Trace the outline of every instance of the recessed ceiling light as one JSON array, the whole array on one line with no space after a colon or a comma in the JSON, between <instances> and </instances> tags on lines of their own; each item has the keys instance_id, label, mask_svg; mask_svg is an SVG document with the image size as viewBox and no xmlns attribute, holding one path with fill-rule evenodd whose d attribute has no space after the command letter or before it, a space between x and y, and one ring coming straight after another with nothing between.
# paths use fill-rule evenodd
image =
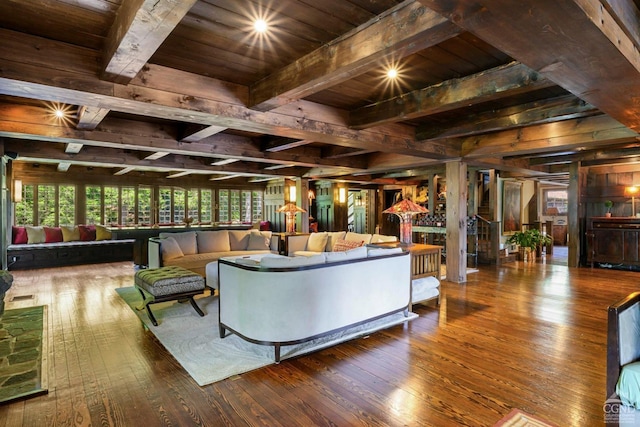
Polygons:
<instances>
[{"instance_id":1,"label":"recessed ceiling light","mask_svg":"<svg viewBox=\"0 0 640 427\"><path fill-rule=\"evenodd\" d=\"M253 26L256 32L260 33L264 33L266 32L268 28L268 24L265 20L260 18L260 19L255 20L254 24Z\"/></svg>"},{"instance_id":2,"label":"recessed ceiling light","mask_svg":"<svg viewBox=\"0 0 640 427\"><path fill-rule=\"evenodd\" d=\"M64 111L60 109L56 109L55 112L55 116L58 118L63 118L65 117L65 113Z\"/></svg>"},{"instance_id":3,"label":"recessed ceiling light","mask_svg":"<svg viewBox=\"0 0 640 427\"><path fill-rule=\"evenodd\" d=\"M395 68L389 68L387 72L387 77L391 79L394 79L398 77L398 70Z\"/></svg>"}]
</instances>

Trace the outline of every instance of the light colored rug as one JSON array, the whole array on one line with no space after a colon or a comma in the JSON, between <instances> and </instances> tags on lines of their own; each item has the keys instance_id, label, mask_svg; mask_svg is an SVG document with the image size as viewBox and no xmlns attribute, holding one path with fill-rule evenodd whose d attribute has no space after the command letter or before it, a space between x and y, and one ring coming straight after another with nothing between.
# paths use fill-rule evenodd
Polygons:
<instances>
[{"instance_id":1,"label":"light colored rug","mask_svg":"<svg viewBox=\"0 0 640 427\"><path fill-rule=\"evenodd\" d=\"M212 383L274 363L274 347L249 343L235 335L228 335L223 339L219 338L218 323L218 305L217 296L197 297L196 302L206 315L201 318L189 303L168 302L151 305L152 310L159 324L157 327L152 325L145 310L140 311L135 309L141 302L140 294L134 287L116 288L116 291L140 318L145 325L194 379L201 386ZM349 340L368 335L373 332L406 322L418 317L415 313L410 313L409 317L404 317L402 312L334 334L301 344L280 347L282 360L322 349Z\"/></svg>"},{"instance_id":2,"label":"light colored rug","mask_svg":"<svg viewBox=\"0 0 640 427\"><path fill-rule=\"evenodd\" d=\"M555 427L555 425L547 422L543 420L532 415L528 414L524 412L519 409L514 409L497 423L493 427Z\"/></svg>"}]
</instances>

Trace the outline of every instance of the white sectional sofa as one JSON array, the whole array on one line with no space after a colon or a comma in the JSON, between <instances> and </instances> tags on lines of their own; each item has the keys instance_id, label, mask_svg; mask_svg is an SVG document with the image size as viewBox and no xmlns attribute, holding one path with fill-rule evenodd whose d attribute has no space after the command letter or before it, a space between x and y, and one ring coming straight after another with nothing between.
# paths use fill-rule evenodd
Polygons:
<instances>
[{"instance_id":1,"label":"white sectional sofa","mask_svg":"<svg viewBox=\"0 0 640 427\"><path fill-rule=\"evenodd\" d=\"M272 235L271 231L247 230L233 230L201 231L193 231L170 233L160 233L158 238L150 238L148 250L149 258L149 268L158 268L164 266L181 266L205 277L206 265L222 257L235 256L245 256L259 254L278 253L280 237Z\"/></svg>"},{"instance_id":2,"label":"white sectional sofa","mask_svg":"<svg viewBox=\"0 0 640 427\"><path fill-rule=\"evenodd\" d=\"M370 244L390 242L396 242L398 237L378 234L364 234L351 232L339 231L337 232L321 232L317 233L292 235L286 236L286 241L287 255L292 256L306 256L313 255L324 252L332 252L336 249L336 245L345 245L362 246ZM339 250L344 250L344 247Z\"/></svg>"},{"instance_id":3,"label":"white sectional sofa","mask_svg":"<svg viewBox=\"0 0 640 427\"><path fill-rule=\"evenodd\" d=\"M251 342L274 346L276 363L280 360L280 346L306 341L403 310L408 315L411 299L410 254L400 248L386 249L361 247L350 251L320 254L304 257L289 257L269 255L247 257L221 258L218 263L219 271L220 336L225 337L227 330Z\"/></svg>"}]
</instances>

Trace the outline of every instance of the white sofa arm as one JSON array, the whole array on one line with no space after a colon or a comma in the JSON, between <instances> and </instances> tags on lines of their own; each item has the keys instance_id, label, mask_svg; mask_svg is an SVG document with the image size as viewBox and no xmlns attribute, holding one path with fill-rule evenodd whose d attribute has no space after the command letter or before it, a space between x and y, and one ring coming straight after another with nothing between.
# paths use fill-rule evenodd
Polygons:
<instances>
[{"instance_id":1,"label":"white sofa arm","mask_svg":"<svg viewBox=\"0 0 640 427\"><path fill-rule=\"evenodd\" d=\"M298 251L306 251L307 243L309 239L310 234L296 234L294 235L286 235L286 250L288 256L293 256L294 253Z\"/></svg>"},{"instance_id":2,"label":"white sofa arm","mask_svg":"<svg viewBox=\"0 0 640 427\"><path fill-rule=\"evenodd\" d=\"M161 245L162 239L158 238L149 238L148 243L148 268L152 269L155 268L159 268L163 266L162 262Z\"/></svg>"},{"instance_id":3,"label":"white sofa arm","mask_svg":"<svg viewBox=\"0 0 640 427\"><path fill-rule=\"evenodd\" d=\"M280 252L280 247L281 237L279 234L275 234L271 236L270 243L270 250L275 252L278 253Z\"/></svg>"}]
</instances>

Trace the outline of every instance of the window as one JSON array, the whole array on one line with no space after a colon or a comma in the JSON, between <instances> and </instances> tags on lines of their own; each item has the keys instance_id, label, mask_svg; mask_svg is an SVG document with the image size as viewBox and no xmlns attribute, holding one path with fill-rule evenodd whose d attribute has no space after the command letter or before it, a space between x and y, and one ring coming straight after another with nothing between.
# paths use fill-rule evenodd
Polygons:
<instances>
[{"instance_id":1,"label":"window","mask_svg":"<svg viewBox=\"0 0 640 427\"><path fill-rule=\"evenodd\" d=\"M138 204L137 223L140 225L151 225L151 188L147 187L138 187Z\"/></svg>"},{"instance_id":2,"label":"window","mask_svg":"<svg viewBox=\"0 0 640 427\"><path fill-rule=\"evenodd\" d=\"M187 196L188 215L194 222L200 222L201 220L199 217L200 204L199 203L199 189L188 189Z\"/></svg>"},{"instance_id":3,"label":"window","mask_svg":"<svg viewBox=\"0 0 640 427\"><path fill-rule=\"evenodd\" d=\"M263 217L262 213L263 203L263 191L252 191L252 222L261 220Z\"/></svg>"},{"instance_id":4,"label":"window","mask_svg":"<svg viewBox=\"0 0 640 427\"><path fill-rule=\"evenodd\" d=\"M231 222L239 222L241 219L241 211L240 190L230 190L230 218Z\"/></svg>"},{"instance_id":5,"label":"window","mask_svg":"<svg viewBox=\"0 0 640 427\"><path fill-rule=\"evenodd\" d=\"M173 207L174 211L173 218L173 223L180 224L184 222L186 209L186 202L185 198L187 193L182 189L174 189L173 194Z\"/></svg>"},{"instance_id":6,"label":"window","mask_svg":"<svg viewBox=\"0 0 640 427\"><path fill-rule=\"evenodd\" d=\"M15 204L15 224L20 225L34 225L34 195L35 185L23 185L22 191L22 201Z\"/></svg>"},{"instance_id":7,"label":"window","mask_svg":"<svg viewBox=\"0 0 640 427\"><path fill-rule=\"evenodd\" d=\"M219 210L219 222L230 222L229 207L229 190L218 190Z\"/></svg>"},{"instance_id":8,"label":"window","mask_svg":"<svg viewBox=\"0 0 640 427\"><path fill-rule=\"evenodd\" d=\"M85 186L85 211L86 217L85 224L101 224L103 223L101 214L102 210L102 190L100 186Z\"/></svg>"},{"instance_id":9,"label":"window","mask_svg":"<svg viewBox=\"0 0 640 427\"><path fill-rule=\"evenodd\" d=\"M121 205L120 224L125 225L134 225L136 221L136 203L135 199L136 195L135 187L121 187Z\"/></svg>"},{"instance_id":10,"label":"window","mask_svg":"<svg viewBox=\"0 0 640 427\"><path fill-rule=\"evenodd\" d=\"M160 193L159 208L159 223L163 224L172 223L171 208L171 201L172 203L171 194L171 188L160 188L159 195Z\"/></svg>"},{"instance_id":11,"label":"window","mask_svg":"<svg viewBox=\"0 0 640 427\"><path fill-rule=\"evenodd\" d=\"M567 190L548 189L544 191L543 204L544 202L544 215L567 215L568 209L568 194ZM557 209L557 214L552 211L550 212L551 207Z\"/></svg>"},{"instance_id":12,"label":"window","mask_svg":"<svg viewBox=\"0 0 640 427\"><path fill-rule=\"evenodd\" d=\"M111 225L115 225L119 224L118 218L119 204L119 191L118 187L104 186L104 220L105 224Z\"/></svg>"},{"instance_id":13,"label":"window","mask_svg":"<svg viewBox=\"0 0 640 427\"><path fill-rule=\"evenodd\" d=\"M212 190L208 189L202 189L200 195L200 221L204 223L209 223L213 220L212 215Z\"/></svg>"},{"instance_id":14,"label":"window","mask_svg":"<svg viewBox=\"0 0 640 427\"><path fill-rule=\"evenodd\" d=\"M37 204L38 208L37 214L38 221L38 225L49 226L56 226L56 187L53 185L38 185L37 190L38 194L37 195L38 200Z\"/></svg>"},{"instance_id":15,"label":"window","mask_svg":"<svg viewBox=\"0 0 640 427\"><path fill-rule=\"evenodd\" d=\"M71 225L76 224L75 217L75 211L76 205L75 201L76 189L75 185L60 185L58 188L59 193L58 198L58 225Z\"/></svg>"}]
</instances>

